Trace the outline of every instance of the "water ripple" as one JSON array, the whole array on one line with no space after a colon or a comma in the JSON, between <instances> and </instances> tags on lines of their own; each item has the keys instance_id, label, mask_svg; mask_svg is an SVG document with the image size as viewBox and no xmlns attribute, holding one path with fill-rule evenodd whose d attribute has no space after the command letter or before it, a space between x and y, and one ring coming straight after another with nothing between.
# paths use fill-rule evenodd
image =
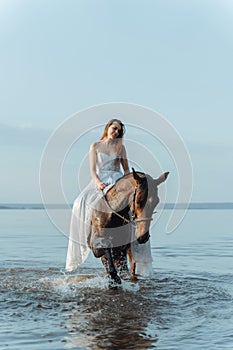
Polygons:
<instances>
[{"instance_id":1,"label":"water ripple","mask_svg":"<svg viewBox=\"0 0 233 350\"><path fill-rule=\"evenodd\" d=\"M58 269L47 269L43 270L18 268L16 269L0 269L1 288L0 320L8 325L3 329L5 334L13 327L19 327L21 331L14 333L12 346L14 350L14 342L26 349L31 347L36 348L33 338L26 338L26 330L37 336L33 323L44 325L43 340L38 341L41 347L46 340L53 343L56 349L63 348L65 343L69 348L82 349L163 349L163 343L169 331L169 339L173 337L175 343L187 344L192 342L194 349L199 347L198 337L203 349L210 340L210 335L220 331L227 345L232 342L232 336L230 324L233 320L233 300L231 290L227 287L229 281L226 276L210 273L187 273L171 271L156 273L150 278L144 278L135 283L124 281L121 288L117 290L108 290L108 280L103 274L102 269L82 269L79 274L65 274ZM166 349L172 348L172 344L166 341ZM46 324L50 330L46 333Z\"/></svg>"}]
</instances>

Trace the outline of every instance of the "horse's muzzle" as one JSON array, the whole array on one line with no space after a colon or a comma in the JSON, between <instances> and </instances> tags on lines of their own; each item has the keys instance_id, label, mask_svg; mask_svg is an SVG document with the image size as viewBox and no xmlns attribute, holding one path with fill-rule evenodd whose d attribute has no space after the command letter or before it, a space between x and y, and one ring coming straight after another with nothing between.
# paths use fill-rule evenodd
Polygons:
<instances>
[{"instance_id":1,"label":"horse's muzzle","mask_svg":"<svg viewBox=\"0 0 233 350\"><path fill-rule=\"evenodd\" d=\"M149 231L147 232L138 238L137 240L139 244L143 244L147 242L149 240L150 236Z\"/></svg>"}]
</instances>

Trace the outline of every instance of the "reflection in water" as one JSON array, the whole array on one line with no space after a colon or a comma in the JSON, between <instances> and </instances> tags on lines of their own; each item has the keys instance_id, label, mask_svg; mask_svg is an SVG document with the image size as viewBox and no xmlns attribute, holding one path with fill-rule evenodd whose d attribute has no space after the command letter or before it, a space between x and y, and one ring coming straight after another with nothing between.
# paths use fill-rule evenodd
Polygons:
<instances>
[{"instance_id":1,"label":"reflection in water","mask_svg":"<svg viewBox=\"0 0 233 350\"><path fill-rule=\"evenodd\" d=\"M69 336L69 348L74 347L79 349L84 348L107 349L149 349L156 348L157 336L154 329L155 325L152 318L155 316L154 303L147 301L147 306L145 309L145 295L143 296L140 291L133 292L122 290L104 290L92 289L92 291L86 291L83 296L82 303L75 306L72 315L70 315L67 321L67 325Z\"/></svg>"},{"instance_id":2,"label":"reflection in water","mask_svg":"<svg viewBox=\"0 0 233 350\"><path fill-rule=\"evenodd\" d=\"M96 275L97 269L84 269L80 275L62 275L60 270L52 269L45 270L27 269L1 269L0 274L0 289L2 301L0 305L0 322L3 326L0 336L0 344L5 344L5 348L12 348L10 344L15 344L14 349L36 350L45 349L55 350L72 349L84 350L109 349L131 349L140 350L157 348L161 350L174 349L188 349L196 340L197 348L209 348L209 344L218 344L220 330L226 346L232 349L232 294L228 286L232 281L232 276L223 276L211 274L192 275L156 273L152 278L142 279L135 283L124 281L121 288L116 290L108 290L108 280L98 271L101 275ZM216 332L218 334L215 341L212 340ZM204 346L199 347L200 343Z\"/></svg>"}]
</instances>

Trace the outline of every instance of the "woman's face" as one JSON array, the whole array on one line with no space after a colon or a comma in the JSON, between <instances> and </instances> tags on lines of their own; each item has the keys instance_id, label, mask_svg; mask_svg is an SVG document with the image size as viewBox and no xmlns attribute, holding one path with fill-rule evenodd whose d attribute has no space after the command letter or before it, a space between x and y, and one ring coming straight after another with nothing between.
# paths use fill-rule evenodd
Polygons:
<instances>
[{"instance_id":1,"label":"woman's face","mask_svg":"<svg viewBox=\"0 0 233 350\"><path fill-rule=\"evenodd\" d=\"M118 137L119 133L119 132L121 129L121 125L119 123L115 122L114 122L109 126L108 130L107 137L109 140L112 140Z\"/></svg>"}]
</instances>

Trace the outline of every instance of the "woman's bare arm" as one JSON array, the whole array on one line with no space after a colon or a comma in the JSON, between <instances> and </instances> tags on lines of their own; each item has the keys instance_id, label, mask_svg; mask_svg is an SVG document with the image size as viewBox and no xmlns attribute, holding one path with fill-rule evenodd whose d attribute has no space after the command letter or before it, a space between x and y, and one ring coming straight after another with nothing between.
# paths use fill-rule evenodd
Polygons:
<instances>
[{"instance_id":1,"label":"woman's bare arm","mask_svg":"<svg viewBox=\"0 0 233 350\"><path fill-rule=\"evenodd\" d=\"M124 146L123 144L122 148L121 159L121 163L124 171L124 175L128 174L129 173L129 169L127 156L125 147Z\"/></svg>"},{"instance_id":2,"label":"woman's bare arm","mask_svg":"<svg viewBox=\"0 0 233 350\"><path fill-rule=\"evenodd\" d=\"M90 172L91 176L96 184L99 190L103 190L106 186L103 182L102 183L97 175L96 170L96 161L97 163L96 156L96 143L92 143L90 147L89 157L90 167Z\"/></svg>"}]
</instances>

